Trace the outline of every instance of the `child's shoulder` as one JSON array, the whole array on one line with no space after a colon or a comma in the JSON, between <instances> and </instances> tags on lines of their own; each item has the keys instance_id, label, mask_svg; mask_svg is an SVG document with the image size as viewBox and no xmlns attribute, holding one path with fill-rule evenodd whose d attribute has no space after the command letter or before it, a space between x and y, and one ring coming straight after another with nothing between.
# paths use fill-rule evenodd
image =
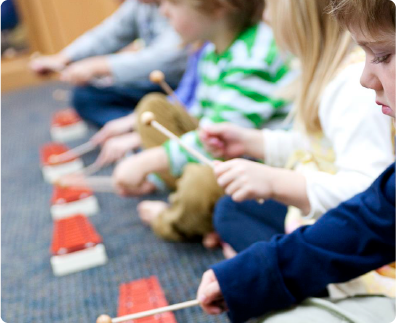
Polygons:
<instances>
[{"instance_id":1,"label":"child's shoulder","mask_svg":"<svg viewBox=\"0 0 396 323\"><path fill-rule=\"evenodd\" d=\"M274 38L273 33L270 27L264 23L260 23L250 27L243 31L230 47L230 51L234 60L234 62L239 63L244 61L248 61L265 62L269 54L274 55L274 50L278 54L276 47Z\"/></svg>"},{"instance_id":2,"label":"child's shoulder","mask_svg":"<svg viewBox=\"0 0 396 323\"><path fill-rule=\"evenodd\" d=\"M202 56L202 60L213 61L217 63L224 61L231 65L245 65L250 62L255 62L259 64L270 63L279 54L277 49L275 43L272 31L270 27L264 23L260 23L253 26L251 26L242 31L235 40L225 52L221 54L216 54L216 50L215 45L211 43L206 46L203 52ZM271 57L269 61L269 56Z\"/></svg>"}]
</instances>

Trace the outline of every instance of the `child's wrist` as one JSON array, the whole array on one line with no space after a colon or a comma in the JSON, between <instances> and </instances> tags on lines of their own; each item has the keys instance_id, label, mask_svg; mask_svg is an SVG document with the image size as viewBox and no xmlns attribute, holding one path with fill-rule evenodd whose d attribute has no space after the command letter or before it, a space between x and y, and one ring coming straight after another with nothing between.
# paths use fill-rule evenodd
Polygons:
<instances>
[{"instance_id":1,"label":"child's wrist","mask_svg":"<svg viewBox=\"0 0 396 323\"><path fill-rule=\"evenodd\" d=\"M260 159L263 159L263 150L262 148L263 142L261 131L256 129L246 129L242 134L242 138L244 149L244 155L248 155L248 156Z\"/></svg>"},{"instance_id":2,"label":"child's wrist","mask_svg":"<svg viewBox=\"0 0 396 323\"><path fill-rule=\"evenodd\" d=\"M137 160L136 160L139 169L145 177L152 173L164 171L169 169L167 155L163 147L155 147L157 148L152 148L142 152L136 156Z\"/></svg>"},{"instance_id":3,"label":"child's wrist","mask_svg":"<svg viewBox=\"0 0 396 323\"><path fill-rule=\"evenodd\" d=\"M282 199L284 195L284 186L281 184L283 183L282 178L286 175L285 172L286 170L278 168L266 166L270 168L270 170L268 173L269 186L270 192L270 199L278 200L278 201Z\"/></svg>"}]
</instances>

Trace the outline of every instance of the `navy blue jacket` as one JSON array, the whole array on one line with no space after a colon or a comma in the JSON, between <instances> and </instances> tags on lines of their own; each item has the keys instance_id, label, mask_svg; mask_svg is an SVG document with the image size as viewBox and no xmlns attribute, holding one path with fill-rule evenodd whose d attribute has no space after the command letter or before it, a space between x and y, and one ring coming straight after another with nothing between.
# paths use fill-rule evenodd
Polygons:
<instances>
[{"instance_id":1,"label":"navy blue jacket","mask_svg":"<svg viewBox=\"0 0 396 323\"><path fill-rule=\"evenodd\" d=\"M277 235L269 242L256 243L234 258L212 266L229 309L229 317L233 323L244 322L250 318L259 316L273 310L284 309L322 291L328 284L344 282L395 261L395 166L392 165L365 191L323 215L314 225L303 227L288 235Z\"/></svg>"}]
</instances>

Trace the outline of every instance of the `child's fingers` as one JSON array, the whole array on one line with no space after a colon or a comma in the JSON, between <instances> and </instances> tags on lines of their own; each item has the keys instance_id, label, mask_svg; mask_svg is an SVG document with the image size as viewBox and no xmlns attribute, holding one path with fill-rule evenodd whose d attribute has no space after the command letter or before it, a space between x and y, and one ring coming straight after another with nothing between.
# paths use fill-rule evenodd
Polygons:
<instances>
[{"instance_id":1,"label":"child's fingers","mask_svg":"<svg viewBox=\"0 0 396 323\"><path fill-rule=\"evenodd\" d=\"M232 161L227 161L215 166L214 171L216 176L218 177L222 175L223 173L228 172L231 168L235 167L235 161L237 160L230 160Z\"/></svg>"},{"instance_id":2,"label":"child's fingers","mask_svg":"<svg viewBox=\"0 0 396 323\"><path fill-rule=\"evenodd\" d=\"M230 184L238 178L239 174L239 173L238 169L234 168L231 168L231 169L219 176L217 180L218 184L223 188L227 188Z\"/></svg>"},{"instance_id":3,"label":"child's fingers","mask_svg":"<svg viewBox=\"0 0 396 323\"><path fill-rule=\"evenodd\" d=\"M224 300L221 291L219 284L217 280L213 280L215 281L207 282L204 286L204 287L202 291L202 295L204 295L204 297L201 301L201 305L207 313L212 314L220 314L225 308Z\"/></svg>"},{"instance_id":4,"label":"child's fingers","mask_svg":"<svg viewBox=\"0 0 396 323\"><path fill-rule=\"evenodd\" d=\"M209 137L208 144L212 147L217 149L221 149L225 147L224 142L219 139L215 137L211 137L210 139Z\"/></svg>"},{"instance_id":5,"label":"child's fingers","mask_svg":"<svg viewBox=\"0 0 396 323\"><path fill-rule=\"evenodd\" d=\"M104 127L94 135L92 136L90 140L94 143L98 145L99 145L103 144L106 140L108 136L106 128Z\"/></svg>"},{"instance_id":6,"label":"child's fingers","mask_svg":"<svg viewBox=\"0 0 396 323\"><path fill-rule=\"evenodd\" d=\"M241 188L231 195L234 202L242 202L253 198L253 197L250 190L247 188L242 186Z\"/></svg>"},{"instance_id":7,"label":"child's fingers","mask_svg":"<svg viewBox=\"0 0 396 323\"><path fill-rule=\"evenodd\" d=\"M241 178L240 176L238 177L236 177L234 181L233 181L226 187L225 191L226 195L232 196L233 194L242 188L245 183L244 182Z\"/></svg>"}]
</instances>

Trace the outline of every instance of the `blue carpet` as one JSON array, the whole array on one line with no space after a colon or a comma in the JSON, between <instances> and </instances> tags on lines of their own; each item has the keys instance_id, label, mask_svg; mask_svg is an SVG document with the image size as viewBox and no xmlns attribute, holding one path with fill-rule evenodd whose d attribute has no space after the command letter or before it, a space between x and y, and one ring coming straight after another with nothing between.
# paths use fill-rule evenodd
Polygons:
<instances>
[{"instance_id":1,"label":"blue carpet","mask_svg":"<svg viewBox=\"0 0 396 323\"><path fill-rule=\"evenodd\" d=\"M136 207L138 199L125 199L109 194L97 194L102 211L91 219L98 232L102 235L109 260L107 265L59 278L53 276L50 264L50 248L53 226L49 211L49 202L52 191L51 186L43 181L39 165L39 147L50 140L49 127L52 112L65 107L64 103L53 101L52 96L54 89L68 88L64 85L53 83L45 86L6 94L2 98L2 210L1 235L2 241L2 301L1 318L8 323L94 323L98 315L105 313L115 317L117 309L119 284L154 275L158 277L170 304L194 299L203 272L212 264L222 259L220 252L209 252L199 244L182 244L166 243L155 237L149 229L143 226L137 216ZM200 308L192 308L179 311L175 313L178 323L195 323L228 322L225 316L211 317L204 314ZM86 165L93 161L97 153L93 153L83 157ZM107 169L98 174L111 174L111 169ZM85 141L72 142L70 146L76 146Z\"/></svg>"}]
</instances>

